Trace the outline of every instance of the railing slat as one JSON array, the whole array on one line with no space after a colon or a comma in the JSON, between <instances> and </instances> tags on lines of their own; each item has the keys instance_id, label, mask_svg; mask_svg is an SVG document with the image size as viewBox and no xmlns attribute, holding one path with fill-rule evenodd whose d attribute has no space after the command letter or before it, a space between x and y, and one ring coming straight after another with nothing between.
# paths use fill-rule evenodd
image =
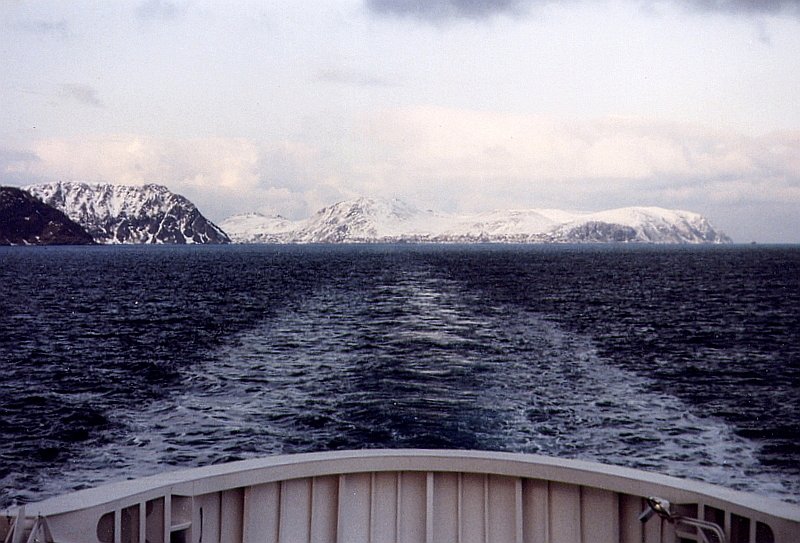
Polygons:
<instances>
[{"instance_id":1,"label":"railing slat","mask_svg":"<svg viewBox=\"0 0 800 543\"><path fill-rule=\"evenodd\" d=\"M244 496L242 489L234 489L221 492L220 525L220 543L239 543L243 540ZM171 508L168 501L165 505L166 512L165 518L169 524L170 520L169 512ZM168 537L165 541L169 541Z\"/></svg>"},{"instance_id":2,"label":"railing slat","mask_svg":"<svg viewBox=\"0 0 800 543\"><path fill-rule=\"evenodd\" d=\"M313 478L311 513L311 525L310 542L315 543L329 543L335 540L337 524L338 486L338 478L334 476L323 476Z\"/></svg>"},{"instance_id":3,"label":"railing slat","mask_svg":"<svg viewBox=\"0 0 800 543\"><path fill-rule=\"evenodd\" d=\"M279 542L284 543L304 543L310 541L311 499L311 478L282 481L281 485Z\"/></svg>"},{"instance_id":4,"label":"railing slat","mask_svg":"<svg viewBox=\"0 0 800 543\"><path fill-rule=\"evenodd\" d=\"M501 476L488 476L487 481L487 532L489 536L487 540L493 543L516 543L516 478Z\"/></svg>"},{"instance_id":5,"label":"railing slat","mask_svg":"<svg viewBox=\"0 0 800 543\"><path fill-rule=\"evenodd\" d=\"M395 543L398 539L398 524L399 520L398 509L398 474L394 472L374 473L373 512L371 516L371 543Z\"/></svg>"},{"instance_id":6,"label":"railing slat","mask_svg":"<svg viewBox=\"0 0 800 543\"><path fill-rule=\"evenodd\" d=\"M245 490L244 499L244 518L243 539L244 543L277 543L279 538L280 504L280 492L279 483L268 483L249 487Z\"/></svg>"},{"instance_id":7,"label":"railing slat","mask_svg":"<svg viewBox=\"0 0 800 543\"><path fill-rule=\"evenodd\" d=\"M549 539L549 493L548 482L535 479L525 479L523 483L523 534L525 543L548 543Z\"/></svg>"},{"instance_id":8,"label":"railing slat","mask_svg":"<svg viewBox=\"0 0 800 543\"><path fill-rule=\"evenodd\" d=\"M369 543L370 531L370 483L371 477L369 473L344 474L340 479L337 541L341 543Z\"/></svg>"},{"instance_id":9,"label":"railing slat","mask_svg":"<svg viewBox=\"0 0 800 543\"><path fill-rule=\"evenodd\" d=\"M458 542L459 534L459 474L453 473L436 473L433 477L433 542Z\"/></svg>"},{"instance_id":10,"label":"railing slat","mask_svg":"<svg viewBox=\"0 0 800 543\"><path fill-rule=\"evenodd\" d=\"M619 505L617 493L593 488L583 487L581 491L581 510L582 540L587 543L618 543L620 540Z\"/></svg>"},{"instance_id":11,"label":"railing slat","mask_svg":"<svg viewBox=\"0 0 800 543\"><path fill-rule=\"evenodd\" d=\"M427 478L425 472L403 472L401 476L402 484L401 501L399 510L400 520L400 530L398 543L424 543L426 532L426 515L427 493L426 486Z\"/></svg>"},{"instance_id":12,"label":"railing slat","mask_svg":"<svg viewBox=\"0 0 800 543\"><path fill-rule=\"evenodd\" d=\"M482 475L464 473L462 480L462 528L461 535L463 543L484 543L485 525L485 504L484 487L485 477Z\"/></svg>"},{"instance_id":13,"label":"railing slat","mask_svg":"<svg viewBox=\"0 0 800 543\"><path fill-rule=\"evenodd\" d=\"M582 543L581 539L580 502L580 486L561 483L552 483L548 486L550 491L549 500L549 528L550 543Z\"/></svg>"},{"instance_id":14,"label":"railing slat","mask_svg":"<svg viewBox=\"0 0 800 543\"><path fill-rule=\"evenodd\" d=\"M645 506L641 497L632 496L625 494L619 495L619 512L620 538L620 543L641 543L643 536L643 525L638 519Z\"/></svg>"}]
</instances>

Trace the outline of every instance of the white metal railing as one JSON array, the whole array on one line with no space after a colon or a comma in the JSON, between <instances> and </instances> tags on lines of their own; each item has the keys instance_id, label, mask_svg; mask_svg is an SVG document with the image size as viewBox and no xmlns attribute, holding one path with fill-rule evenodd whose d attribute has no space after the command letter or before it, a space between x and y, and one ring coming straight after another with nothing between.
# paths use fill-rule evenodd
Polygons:
<instances>
[{"instance_id":1,"label":"white metal railing","mask_svg":"<svg viewBox=\"0 0 800 543\"><path fill-rule=\"evenodd\" d=\"M541 543L555 540L671 543L679 538L702 543L792 543L800 531L800 507L707 484L624 468L580 461L511 453L435 450L367 450L276 456L173 472L85 490L0 513L0 537L7 543L42 541L116 543L185 541L195 543L249 541L257 532L261 541L284 541L293 530L308 541L382 540L432 542L436 541ZM651 510L656 517L648 522L640 522ZM721 520L714 522L705 519L716 514Z\"/></svg>"}]
</instances>

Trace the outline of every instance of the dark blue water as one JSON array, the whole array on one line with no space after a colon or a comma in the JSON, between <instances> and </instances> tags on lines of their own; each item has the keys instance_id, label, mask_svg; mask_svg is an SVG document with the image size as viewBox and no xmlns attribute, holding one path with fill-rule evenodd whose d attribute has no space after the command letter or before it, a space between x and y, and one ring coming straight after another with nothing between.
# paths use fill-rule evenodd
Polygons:
<instances>
[{"instance_id":1,"label":"dark blue water","mask_svg":"<svg viewBox=\"0 0 800 543\"><path fill-rule=\"evenodd\" d=\"M462 246L304 246L0 248L0 505L39 499L89 485L167 470L277 453L372 447L458 448L519 451L601 461L699 479L793 501L800 497L800 247Z\"/></svg>"}]
</instances>

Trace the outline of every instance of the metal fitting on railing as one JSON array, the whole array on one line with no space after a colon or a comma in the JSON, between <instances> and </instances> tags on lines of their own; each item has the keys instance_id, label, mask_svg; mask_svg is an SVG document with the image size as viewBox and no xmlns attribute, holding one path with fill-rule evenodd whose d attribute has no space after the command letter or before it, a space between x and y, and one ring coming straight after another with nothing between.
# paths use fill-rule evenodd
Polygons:
<instances>
[{"instance_id":1,"label":"metal fitting on railing","mask_svg":"<svg viewBox=\"0 0 800 543\"><path fill-rule=\"evenodd\" d=\"M665 499L651 496L646 499L647 507L639 516L639 520L643 523L647 522L655 513L661 518L676 525L681 525L694 527L701 538L703 543L727 543L727 538L722 528L715 523L674 513L671 510L671 505L669 501ZM708 537L712 534L713 538Z\"/></svg>"}]
</instances>

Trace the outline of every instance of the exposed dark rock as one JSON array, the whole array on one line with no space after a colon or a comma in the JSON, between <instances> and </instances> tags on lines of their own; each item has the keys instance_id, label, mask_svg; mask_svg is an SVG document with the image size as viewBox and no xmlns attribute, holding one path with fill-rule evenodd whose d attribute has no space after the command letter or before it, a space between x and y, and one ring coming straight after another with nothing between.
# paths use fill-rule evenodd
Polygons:
<instances>
[{"instance_id":1,"label":"exposed dark rock","mask_svg":"<svg viewBox=\"0 0 800 543\"><path fill-rule=\"evenodd\" d=\"M44 203L27 192L16 187L0 187L0 245L81 245L94 243L93 238L79 225L71 220L62 212Z\"/></svg>"},{"instance_id":2,"label":"exposed dark rock","mask_svg":"<svg viewBox=\"0 0 800 543\"><path fill-rule=\"evenodd\" d=\"M570 243L617 242L629 242L637 240L637 232L633 227L622 225L595 221L591 221L579 225L569 229L558 238L557 241Z\"/></svg>"}]
</instances>

